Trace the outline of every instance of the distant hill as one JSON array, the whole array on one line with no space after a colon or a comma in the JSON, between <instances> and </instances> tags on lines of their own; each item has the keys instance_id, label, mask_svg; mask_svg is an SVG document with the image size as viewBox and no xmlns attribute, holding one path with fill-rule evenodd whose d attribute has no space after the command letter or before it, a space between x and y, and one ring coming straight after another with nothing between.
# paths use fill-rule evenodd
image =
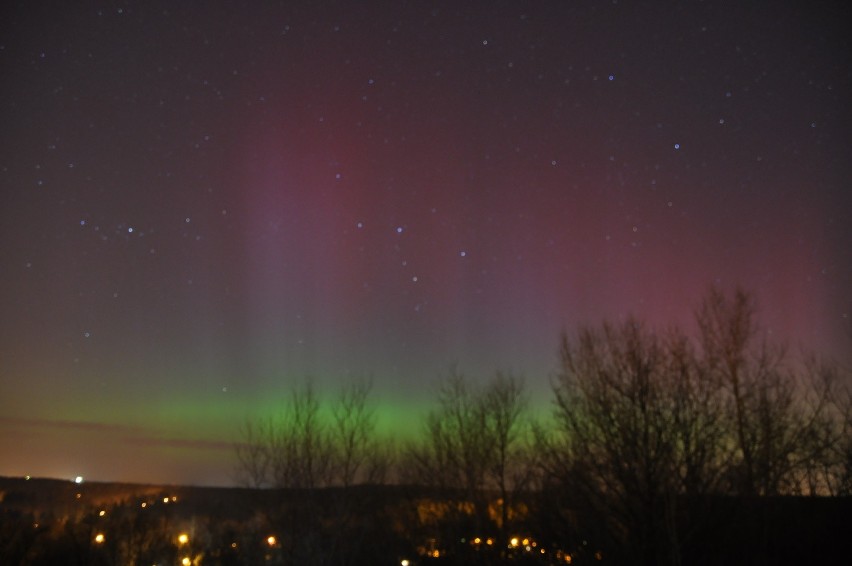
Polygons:
<instances>
[{"instance_id":1,"label":"distant hill","mask_svg":"<svg viewBox=\"0 0 852 566\"><path fill-rule=\"evenodd\" d=\"M10 510L37 514L48 511L57 516L72 515L80 508L107 507L123 504L134 504L147 507L171 506L178 515L200 515L238 520L246 519L259 510L277 506L287 501L299 500L304 494L299 490L256 489L233 487L205 487L85 481L79 484L72 481L44 478L0 477L0 509ZM381 499L384 503L411 496L419 497L428 496L429 490L417 487L399 486L356 486L349 488L349 493ZM326 488L318 492L320 498L334 498L343 488Z\"/></svg>"}]
</instances>

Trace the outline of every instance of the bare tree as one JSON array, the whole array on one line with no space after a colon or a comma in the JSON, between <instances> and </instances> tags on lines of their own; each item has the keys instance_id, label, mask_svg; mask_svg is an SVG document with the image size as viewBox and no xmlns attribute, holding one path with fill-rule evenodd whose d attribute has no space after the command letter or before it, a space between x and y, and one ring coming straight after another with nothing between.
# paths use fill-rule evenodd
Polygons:
<instances>
[{"instance_id":1,"label":"bare tree","mask_svg":"<svg viewBox=\"0 0 852 566\"><path fill-rule=\"evenodd\" d=\"M453 369L447 377L442 380L438 395L438 407L427 415L425 439L410 448L409 452L416 479L427 485L433 485L437 487L461 489L474 502L478 500L485 485L488 463L488 456L492 447L487 433L485 412L481 396L463 375Z\"/></svg>"},{"instance_id":2,"label":"bare tree","mask_svg":"<svg viewBox=\"0 0 852 566\"><path fill-rule=\"evenodd\" d=\"M381 442L376 432L376 416L370 401L372 382L368 379L357 379L342 385L334 401L324 407L310 379L293 389L278 414L247 419L242 428L240 441L235 445L237 460L236 472L240 482L251 487L304 488L309 489L330 486L348 487L357 483L380 483L385 481L393 462L393 453L390 442Z\"/></svg>"},{"instance_id":3,"label":"bare tree","mask_svg":"<svg viewBox=\"0 0 852 566\"><path fill-rule=\"evenodd\" d=\"M241 442L236 445L237 472L245 483L254 487L266 486L301 491L289 503L270 512L268 521L285 533L280 539L281 551L291 563L333 564L344 565L358 561L369 545L366 535L371 527L370 519L363 517L360 512L370 493L349 489L357 483L383 481L390 465L390 450L380 443L375 433L376 419L370 401L372 386L370 380L358 380L344 384L331 403L324 403L309 379L293 389L277 414L249 419L243 427Z\"/></svg>"},{"instance_id":4,"label":"bare tree","mask_svg":"<svg viewBox=\"0 0 852 566\"><path fill-rule=\"evenodd\" d=\"M510 523L518 494L529 486L534 471L530 424L526 416L527 400L522 379L499 373L482 387L477 386L454 369L442 381L438 394L437 407L427 415L424 437L408 449L409 478L421 484L442 488L444 494L458 493L464 498L450 507L457 511L457 522L471 517L474 522L467 526L480 534L492 522L489 509L496 492L498 515L494 521L504 538Z\"/></svg>"},{"instance_id":5,"label":"bare tree","mask_svg":"<svg viewBox=\"0 0 852 566\"><path fill-rule=\"evenodd\" d=\"M671 537L666 520L674 489L677 441L675 436L668 361L664 345L638 321L630 319L618 326L606 324L599 330L587 328L580 331L575 342L563 335L562 369L555 384L557 431L543 445L546 469L562 483L574 506L599 522L616 546L629 552L622 558L647 564L668 562L669 554L677 550L667 544Z\"/></svg>"},{"instance_id":6,"label":"bare tree","mask_svg":"<svg viewBox=\"0 0 852 566\"><path fill-rule=\"evenodd\" d=\"M836 418L831 414L832 399L835 393L830 376L832 370L827 366L820 367L808 362L797 368L783 347L759 339L760 329L755 320L755 305L751 295L738 288L730 298L717 288L711 288L697 313L697 320L700 331L701 357L698 362L712 377L723 383L727 398L732 438L737 450L738 461L734 462L732 477L735 491L748 495L771 495L800 493L812 487L818 490L813 470L821 465L839 439L835 431Z\"/></svg>"},{"instance_id":7,"label":"bare tree","mask_svg":"<svg viewBox=\"0 0 852 566\"><path fill-rule=\"evenodd\" d=\"M491 485L495 486L499 493L500 520L499 525L504 543L508 536L511 516L518 494L529 487L533 478L535 469L535 452L532 447L531 424L525 417L528 406L528 400L524 390L524 382L520 378L498 372L485 388L482 400L485 414L486 434L491 440L487 443L492 446L487 473Z\"/></svg>"},{"instance_id":8,"label":"bare tree","mask_svg":"<svg viewBox=\"0 0 852 566\"><path fill-rule=\"evenodd\" d=\"M810 356L805 361L802 372L803 392L801 401L806 407L805 415L807 419L799 428L798 447L793 465L794 474L800 479L793 484L803 493L814 495L848 495L850 491L850 475L852 460L852 394L849 380L839 365Z\"/></svg>"},{"instance_id":9,"label":"bare tree","mask_svg":"<svg viewBox=\"0 0 852 566\"><path fill-rule=\"evenodd\" d=\"M563 335L561 372L555 383L556 427L553 434L539 433L545 468L571 499L571 504L597 518L616 548L629 549L632 556L623 558L648 563L680 563L685 542L703 525L701 512L694 505L710 494L740 495L821 494L841 492L849 444L848 409L844 409L836 366L809 361L794 365L782 347L760 340L752 297L739 289L730 297L712 288L697 313L699 336L695 343L677 329L655 334L633 318L623 324L581 329L574 340Z\"/></svg>"},{"instance_id":10,"label":"bare tree","mask_svg":"<svg viewBox=\"0 0 852 566\"><path fill-rule=\"evenodd\" d=\"M274 486L278 487L311 489L328 485L331 475L333 454L329 432L322 421L320 401L311 382L307 380L301 388L295 388L291 391L290 398L284 410L269 426L269 447L271 472Z\"/></svg>"},{"instance_id":11,"label":"bare tree","mask_svg":"<svg viewBox=\"0 0 852 566\"><path fill-rule=\"evenodd\" d=\"M671 424L675 451L674 470L678 491L690 497L698 497L709 494L718 494L726 491L726 475L734 457L730 441L730 424L727 418L723 384L720 379L697 363L695 351L687 337L678 330L671 330L666 341L667 386L671 407Z\"/></svg>"},{"instance_id":12,"label":"bare tree","mask_svg":"<svg viewBox=\"0 0 852 566\"><path fill-rule=\"evenodd\" d=\"M253 420L247 418L242 427L241 434L241 440L234 445L237 458L237 481L244 486L252 488L259 488L268 486L270 478L271 452L271 445L272 423L268 420Z\"/></svg>"},{"instance_id":13,"label":"bare tree","mask_svg":"<svg viewBox=\"0 0 852 566\"><path fill-rule=\"evenodd\" d=\"M833 493L837 495L848 496L852 495L852 392L849 387L849 380L841 390L838 401L838 409L841 421L841 439L835 449L835 459L837 472L834 476L836 480Z\"/></svg>"},{"instance_id":14,"label":"bare tree","mask_svg":"<svg viewBox=\"0 0 852 566\"><path fill-rule=\"evenodd\" d=\"M372 388L372 381L368 379L358 379L342 386L336 401L332 406L332 414L331 439L333 443L335 456L334 469L334 483L348 487L358 482L371 483L383 483L387 476L392 462L392 455L389 447L382 444L376 433L376 419L374 409L368 404Z\"/></svg>"}]
</instances>

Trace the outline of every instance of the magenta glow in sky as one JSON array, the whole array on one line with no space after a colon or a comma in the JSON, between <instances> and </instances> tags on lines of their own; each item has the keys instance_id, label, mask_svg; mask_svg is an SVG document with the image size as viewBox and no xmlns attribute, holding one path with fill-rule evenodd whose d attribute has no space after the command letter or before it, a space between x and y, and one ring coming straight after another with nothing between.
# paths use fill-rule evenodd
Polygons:
<instances>
[{"instance_id":1,"label":"magenta glow in sky","mask_svg":"<svg viewBox=\"0 0 852 566\"><path fill-rule=\"evenodd\" d=\"M816 8L776 2L734 9L705 3L500 2L374 3L325 2L320 6L153 3L83 7L5 7L0 32L2 133L0 137L0 473L201 483L229 483L234 433L245 416L271 410L291 385L312 374L327 388L353 375L373 374L385 427L413 431L436 378L452 363L476 377L507 369L524 375L544 409L561 329L635 314L656 324L689 323L694 308L710 284L754 290L771 336L849 361L852 266L850 223L850 56L848 39L831 4Z\"/></svg>"}]
</instances>

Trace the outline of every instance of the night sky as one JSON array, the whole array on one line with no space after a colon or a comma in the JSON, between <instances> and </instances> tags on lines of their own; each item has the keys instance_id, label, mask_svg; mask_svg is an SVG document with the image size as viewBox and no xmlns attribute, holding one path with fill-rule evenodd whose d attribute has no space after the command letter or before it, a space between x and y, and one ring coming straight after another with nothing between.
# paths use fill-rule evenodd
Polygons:
<instances>
[{"instance_id":1,"label":"night sky","mask_svg":"<svg viewBox=\"0 0 852 566\"><path fill-rule=\"evenodd\" d=\"M325 391L354 376L373 376L381 430L413 435L441 377L452 363L476 380L502 370L525 376L536 408L546 412L561 330L635 314L655 325L690 324L693 311L710 285L751 289L770 337L849 362L852 342L852 119L852 60L840 2L347 2L182 2L4 3L0 15L0 474L208 484L231 484L236 431L246 416L267 413L308 375Z\"/></svg>"}]
</instances>

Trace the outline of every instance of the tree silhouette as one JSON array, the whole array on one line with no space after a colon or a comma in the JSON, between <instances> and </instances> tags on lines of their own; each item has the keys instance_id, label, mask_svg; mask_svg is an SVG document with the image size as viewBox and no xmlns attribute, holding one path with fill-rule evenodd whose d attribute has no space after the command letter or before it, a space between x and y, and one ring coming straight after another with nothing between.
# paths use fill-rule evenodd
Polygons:
<instances>
[{"instance_id":1,"label":"tree silhouette","mask_svg":"<svg viewBox=\"0 0 852 566\"><path fill-rule=\"evenodd\" d=\"M446 509L457 532L450 536L467 536L480 535L495 528L500 541L499 548L505 548L510 526L518 509L517 496L530 486L535 471L530 422L527 416L528 404L522 379L499 372L481 388L453 368L442 381L438 392L437 405L427 416L423 439L408 448L407 478L413 482L438 488L444 496L459 495Z\"/></svg>"},{"instance_id":2,"label":"tree silhouette","mask_svg":"<svg viewBox=\"0 0 852 566\"><path fill-rule=\"evenodd\" d=\"M294 387L279 412L272 416L265 415L247 419L242 428L240 441L234 446L237 458L236 475L242 484L251 487L266 487L308 489L330 486L350 486L360 482L379 483L384 481L389 473L393 457L390 447L380 442L376 434L376 420L370 401L372 381L365 379L343 383L333 403L325 410L311 381L307 380L299 387Z\"/></svg>"},{"instance_id":3,"label":"tree silhouette","mask_svg":"<svg viewBox=\"0 0 852 566\"><path fill-rule=\"evenodd\" d=\"M357 483L379 484L385 482L391 470L393 462L393 452L392 447L382 443L376 433L376 421L375 412L369 401L373 385L370 379L358 379L345 384L340 388L336 401L332 406L332 423L330 432L333 449L334 483L347 487Z\"/></svg>"},{"instance_id":4,"label":"tree silhouette","mask_svg":"<svg viewBox=\"0 0 852 566\"><path fill-rule=\"evenodd\" d=\"M332 402L324 406L310 379L293 389L277 414L247 420L242 429L242 440L236 445L237 474L248 486L277 488L273 497L291 494L287 505L273 511L266 520L284 533L275 547L293 563L333 564L351 564L367 549L364 533L372 528L370 521L360 517L359 509L364 503L365 492L355 490L356 483L384 483L392 463L392 450L375 436L376 420L370 403L371 381L363 379L343 384Z\"/></svg>"},{"instance_id":5,"label":"tree silhouette","mask_svg":"<svg viewBox=\"0 0 852 566\"><path fill-rule=\"evenodd\" d=\"M832 400L835 396L836 380L831 366L818 364L811 359L797 365L788 356L785 347L760 338L761 331L755 321L754 298L741 289L736 289L730 298L714 286L707 294L696 317L700 331L701 357L697 362L710 378L720 380L730 414L731 440L736 445L738 458L731 471L734 492L750 495L794 494L809 491L816 493L827 487L823 482L816 483L815 469L823 466L839 439L836 415L832 414Z\"/></svg>"},{"instance_id":6,"label":"tree silhouette","mask_svg":"<svg viewBox=\"0 0 852 566\"><path fill-rule=\"evenodd\" d=\"M664 345L638 321L630 319L618 326L606 324L599 330L588 328L581 330L575 343L564 337L562 348L562 370L555 385L557 432L552 438L545 438L546 469L559 480L570 497L570 504L602 525L614 548L623 548L628 552L622 559L648 564L662 562L666 557L669 521L676 478L677 446L671 385L673 381Z\"/></svg>"},{"instance_id":7,"label":"tree silhouette","mask_svg":"<svg viewBox=\"0 0 852 566\"><path fill-rule=\"evenodd\" d=\"M696 315L699 337L693 342L678 328L656 333L633 317L620 324L605 323L599 328L582 328L574 338L563 334L560 371L554 384L556 427L538 434L549 483L560 486L569 506L601 527L595 534L622 560L650 564L679 564L689 543L714 517L702 510L701 501L712 495L769 496L787 494L827 494L841 490L844 450L848 443L848 411L837 405L839 390L836 366L807 361L795 365L782 347L759 339L753 298L738 288L731 297L712 287Z\"/></svg>"},{"instance_id":8,"label":"tree silhouette","mask_svg":"<svg viewBox=\"0 0 852 566\"><path fill-rule=\"evenodd\" d=\"M485 388L482 401L486 418L485 425L492 449L488 461L487 475L489 479L488 486L495 486L499 494L499 519L500 541L507 542L511 531L513 510L518 507L517 496L532 487L536 471L536 457L532 444L531 423L527 417L528 407L528 399L525 393L524 381L514 376L498 372Z\"/></svg>"}]
</instances>

